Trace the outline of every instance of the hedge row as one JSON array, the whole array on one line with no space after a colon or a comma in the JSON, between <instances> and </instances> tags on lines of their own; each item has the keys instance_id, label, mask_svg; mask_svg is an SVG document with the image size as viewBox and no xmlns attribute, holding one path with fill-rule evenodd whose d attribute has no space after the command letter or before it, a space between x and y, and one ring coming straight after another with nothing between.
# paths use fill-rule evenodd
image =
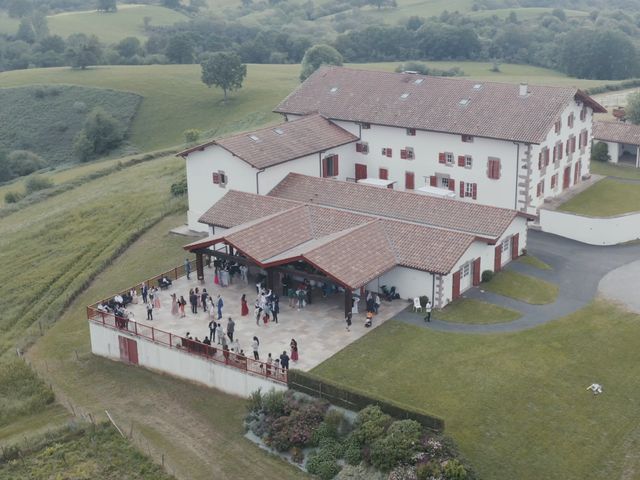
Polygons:
<instances>
[{"instance_id":1,"label":"hedge row","mask_svg":"<svg viewBox=\"0 0 640 480\"><path fill-rule=\"evenodd\" d=\"M586 89L585 92L590 95L600 94L602 93L622 90L640 86L640 79L630 79L614 84L605 84L601 86L597 86Z\"/></svg>"},{"instance_id":2,"label":"hedge row","mask_svg":"<svg viewBox=\"0 0 640 480\"><path fill-rule=\"evenodd\" d=\"M303 372L299 370L290 370L288 374L288 387L306 394L326 399L331 403L349 410L358 411L369 405L378 405L383 412L397 419L409 419L417 421L425 427L434 431L440 432L444 431L445 423L443 419L428 414L420 410L385 399L373 397L350 387L346 387L320 378L308 372Z\"/></svg>"}]
</instances>

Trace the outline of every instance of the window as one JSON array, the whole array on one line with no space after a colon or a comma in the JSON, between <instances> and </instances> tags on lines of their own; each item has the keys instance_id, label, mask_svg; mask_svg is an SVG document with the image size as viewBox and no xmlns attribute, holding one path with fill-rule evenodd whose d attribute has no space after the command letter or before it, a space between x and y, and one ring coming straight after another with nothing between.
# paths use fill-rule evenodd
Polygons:
<instances>
[{"instance_id":1,"label":"window","mask_svg":"<svg viewBox=\"0 0 640 480\"><path fill-rule=\"evenodd\" d=\"M362 129L370 129L371 127L370 123L362 123L360 124Z\"/></svg>"},{"instance_id":2,"label":"window","mask_svg":"<svg viewBox=\"0 0 640 480\"><path fill-rule=\"evenodd\" d=\"M581 121L585 121L587 117L587 107L583 105L583 106L580 112L580 119Z\"/></svg>"},{"instance_id":3,"label":"window","mask_svg":"<svg viewBox=\"0 0 640 480\"><path fill-rule=\"evenodd\" d=\"M487 174L488 178L493 179L500 179L501 170L500 159L489 157L487 167Z\"/></svg>"},{"instance_id":4,"label":"window","mask_svg":"<svg viewBox=\"0 0 640 480\"><path fill-rule=\"evenodd\" d=\"M542 197L544 194L544 179L537 184L537 197Z\"/></svg>"},{"instance_id":5,"label":"window","mask_svg":"<svg viewBox=\"0 0 640 480\"><path fill-rule=\"evenodd\" d=\"M324 158L322 162L322 176L326 178L329 177L333 177L338 176L339 172L338 165L338 155L332 154L334 155L329 155Z\"/></svg>"},{"instance_id":6,"label":"window","mask_svg":"<svg viewBox=\"0 0 640 480\"><path fill-rule=\"evenodd\" d=\"M568 116L567 123L567 124L569 128L573 128L574 124L574 113L572 113Z\"/></svg>"},{"instance_id":7,"label":"window","mask_svg":"<svg viewBox=\"0 0 640 480\"><path fill-rule=\"evenodd\" d=\"M557 187L558 182L558 174L554 174L551 178L551 189L553 189Z\"/></svg>"},{"instance_id":8,"label":"window","mask_svg":"<svg viewBox=\"0 0 640 480\"><path fill-rule=\"evenodd\" d=\"M409 136L415 136L416 134L416 129L414 128L407 128L406 130L406 134Z\"/></svg>"},{"instance_id":9,"label":"window","mask_svg":"<svg viewBox=\"0 0 640 480\"><path fill-rule=\"evenodd\" d=\"M453 153L449 152L446 152L445 154L446 164L451 165L455 164L454 163L454 157Z\"/></svg>"},{"instance_id":10,"label":"window","mask_svg":"<svg viewBox=\"0 0 640 480\"><path fill-rule=\"evenodd\" d=\"M548 166L549 162L550 155L548 147L545 147L540 151L539 156L539 162L538 166L539 170L541 170L547 166ZM555 159L555 147L554 149L554 161Z\"/></svg>"},{"instance_id":11,"label":"window","mask_svg":"<svg viewBox=\"0 0 640 480\"><path fill-rule=\"evenodd\" d=\"M449 187L449 177L441 177L441 187L444 188L448 189Z\"/></svg>"},{"instance_id":12,"label":"window","mask_svg":"<svg viewBox=\"0 0 640 480\"><path fill-rule=\"evenodd\" d=\"M554 129L556 134L560 133L561 129L561 121L559 120L555 122Z\"/></svg>"},{"instance_id":13,"label":"window","mask_svg":"<svg viewBox=\"0 0 640 480\"><path fill-rule=\"evenodd\" d=\"M474 187L477 185L473 183L466 183L465 185L465 189L464 196L467 197L474 197L473 191L474 193Z\"/></svg>"},{"instance_id":14,"label":"window","mask_svg":"<svg viewBox=\"0 0 640 480\"><path fill-rule=\"evenodd\" d=\"M379 171L379 179L388 180L388 169L384 168L380 168Z\"/></svg>"},{"instance_id":15,"label":"window","mask_svg":"<svg viewBox=\"0 0 640 480\"><path fill-rule=\"evenodd\" d=\"M218 171L212 173L212 183L218 185L223 188L226 186L228 179L224 171Z\"/></svg>"},{"instance_id":16,"label":"window","mask_svg":"<svg viewBox=\"0 0 640 480\"><path fill-rule=\"evenodd\" d=\"M356 145L356 152L362 153L364 154L368 154L369 150L369 147L367 142L358 142L354 145Z\"/></svg>"},{"instance_id":17,"label":"window","mask_svg":"<svg viewBox=\"0 0 640 480\"><path fill-rule=\"evenodd\" d=\"M461 266L460 270L460 274L462 278L467 277L470 275L471 271L471 262L468 262Z\"/></svg>"},{"instance_id":18,"label":"window","mask_svg":"<svg viewBox=\"0 0 640 480\"><path fill-rule=\"evenodd\" d=\"M412 147L406 147L405 149L401 149L400 151L400 155L401 159L404 159L413 160L415 157L414 151Z\"/></svg>"},{"instance_id":19,"label":"window","mask_svg":"<svg viewBox=\"0 0 640 480\"><path fill-rule=\"evenodd\" d=\"M390 148L382 148L382 155L391 158L392 156L392 149Z\"/></svg>"},{"instance_id":20,"label":"window","mask_svg":"<svg viewBox=\"0 0 640 480\"><path fill-rule=\"evenodd\" d=\"M415 176L413 172L405 172L405 189L411 190L415 188Z\"/></svg>"},{"instance_id":21,"label":"window","mask_svg":"<svg viewBox=\"0 0 640 480\"><path fill-rule=\"evenodd\" d=\"M461 138L462 142L468 143L472 143L474 139L474 137L470 135L461 135Z\"/></svg>"},{"instance_id":22,"label":"window","mask_svg":"<svg viewBox=\"0 0 640 480\"><path fill-rule=\"evenodd\" d=\"M501 244L502 256L502 258L509 258L508 252L510 251L511 241L511 236L505 238Z\"/></svg>"},{"instance_id":23,"label":"window","mask_svg":"<svg viewBox=\"0 0 640 480\"><path fill-rule=\"evenodd\" d=\"M458 157L458 166L460 166L466 168L471 168L472 166L472 157L469 155L461 155L459 156Z\"/></svg>"}]
</instances>

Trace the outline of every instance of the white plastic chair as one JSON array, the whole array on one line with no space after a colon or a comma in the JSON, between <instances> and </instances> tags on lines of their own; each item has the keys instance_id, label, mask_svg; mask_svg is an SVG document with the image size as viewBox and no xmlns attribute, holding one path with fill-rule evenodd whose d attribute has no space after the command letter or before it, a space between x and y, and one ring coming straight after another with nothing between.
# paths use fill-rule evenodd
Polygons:
<instances>
[{"instance_id":1,"label":"white plastic chair","mask_svg":"<svg viewBox=\"0 0 640 480\"><path fill-rule=\"evenodd\" d=\"M422 312L422 308L419 297L415 297L413 300L413 311L416 312Z\"/></svg>"}]
</instances>

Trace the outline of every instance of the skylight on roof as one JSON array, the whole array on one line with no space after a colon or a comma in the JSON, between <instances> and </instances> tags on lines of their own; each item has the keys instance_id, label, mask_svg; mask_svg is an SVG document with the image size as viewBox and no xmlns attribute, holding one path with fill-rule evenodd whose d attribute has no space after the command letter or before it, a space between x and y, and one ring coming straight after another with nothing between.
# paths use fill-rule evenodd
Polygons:
<instances>
[{"instance_id":1,"label":"skylight on roof","mask_svg":"<svg viewBox=\"0 0 640 480\"><path fill-rule=\"evenodd\" d=\"M261 139L255 135L249 135L249 138L255 142L257 142Z\"/></svg>"},{"instance_id":2,"label":"skylight on roof","mask_svg":"<svg viewBox=\"0 0 640 480\"><path fill-rule=\"evenodd\" d=\"M338 91L338 87L333 87L330 89L330 93L334 93Z\"/></svg>"},{"instance_id":3,"label":"skylight on roof","mask_svg":"<svg viewBox=\"0 0 640 480\"><path fill-rule=\"evenodd\" d=\"M464 99L460 100L459 104L462 106L465 106L469 104L470 100L470 99L466 98L468 99Z\"/></svg>"},{"instance_id":4,"label":"skylight on roof","mask_svg":"<svg viewBox=\"0 0 640 480\"><path fill-rule=\"evenodd\" d=\"M408 98L409 94L410 93L403 93L400 97L401 99L405 99Z\"/></svg>"},{"instance_id":5,"label":"skylight on roof","mask_svg":"<svg viewBox=\"0 0 640 480\"><path fill-rule=\"evenodd\" d=\"M475 84L473 87L474 90L480 90L482 88L482 84Z\"/></svg>"},{"instance_id":6,"label":"skylight on roof","mask_svg":"<svg viewBox=\"0 0 640 480\"><path fill-rule=\"evenodd\" d=\"M419 78L415 80L414 83L418 85L421 84L424 80L424 78Z\"/></svg>"},{"instance_id":7,"label":"skylight on roof","mask_svg":"<svg viewBox=\"0 0 640 480\"><path fill-rule=\"evenodd\" d=\"M275 130L274 128L274 132L279 135L283 135L284 133L284 131L280 128L276 128Z\"/></svg>"}]
</instances>

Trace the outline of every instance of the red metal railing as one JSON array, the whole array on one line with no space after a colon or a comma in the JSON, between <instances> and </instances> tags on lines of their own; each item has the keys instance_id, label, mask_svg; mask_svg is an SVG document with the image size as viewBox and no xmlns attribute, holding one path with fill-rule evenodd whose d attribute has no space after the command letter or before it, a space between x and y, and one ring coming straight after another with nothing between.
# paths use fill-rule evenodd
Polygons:
<instances>
[{"instance_id":1,"label":"red metal railing","mask_svg":"<svg viewBox=\"0 0 640 480\"><path fill-rule=\"evenodd\" d=\"M154 342L192 354L203 357L210 361L266 378L275 382L287 384L287 372L280 368L276 370L275 365L269 365L263 362L225 350L217 346L211 346L192 340L122 317L107 312L103 312L90 305L87 309L87 316L88 320L107 327L126 332L132 335L150 340Z\"/></svg>"}]
</instances>

